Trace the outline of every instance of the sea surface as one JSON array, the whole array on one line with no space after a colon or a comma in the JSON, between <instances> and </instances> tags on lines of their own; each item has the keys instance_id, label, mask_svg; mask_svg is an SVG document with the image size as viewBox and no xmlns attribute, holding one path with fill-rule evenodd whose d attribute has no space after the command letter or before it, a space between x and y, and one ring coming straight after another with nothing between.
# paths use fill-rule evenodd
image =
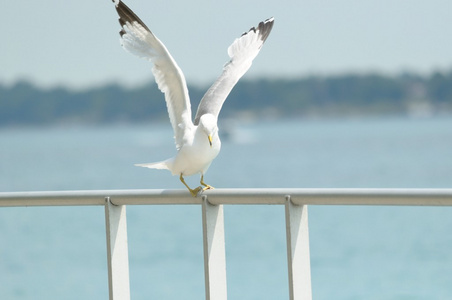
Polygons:
<instances>
[{"instance_id":1,"label":"sea surface","mask_svg":"<svg viewBox=\"0 0 452 300\"><path fill-rule=\"evenodd\" d=\"M452 188L452 116L420 119L393 117L381 119L265 121L224 123L222 150L204 178L207 183L219 188ZM309 220L313 299L452 299L452 207L309 206ZM0 192L27 191L107 189L183 189L179 179L166 171L133 167L134 163L154 162L168 158L175 153L169 122L164 124L129 125L105 127L0 128ZM0 208L0 299L108 299L104 207L28 207ZM132 299L204 299L204 287L201 206L127 206L131 291ZM283 206L225 206L225 219L228 291L229 299L288 299L284 211ZM188 179L189 184L196 187L199 177L193 176Z\"/></svg>"}]
</instances>

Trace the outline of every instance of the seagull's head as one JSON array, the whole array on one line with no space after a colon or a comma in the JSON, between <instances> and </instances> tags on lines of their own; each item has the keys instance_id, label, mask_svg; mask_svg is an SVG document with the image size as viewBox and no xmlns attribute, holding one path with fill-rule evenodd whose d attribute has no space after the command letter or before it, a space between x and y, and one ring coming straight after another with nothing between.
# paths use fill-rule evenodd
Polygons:
<instances>
[{"instance_id":1,"label":"seagull's head","mask_svg":"<svg viewBox=\"0 0 452 300\"><path fill-rule=\"evenodd\" d=\"M217 122L217 118L214 115L210 114L205 114L200 117L198 126L207 137L210 145L212 148L212 142L213 138L218 132Z\"/></svg>"}]
</instances>

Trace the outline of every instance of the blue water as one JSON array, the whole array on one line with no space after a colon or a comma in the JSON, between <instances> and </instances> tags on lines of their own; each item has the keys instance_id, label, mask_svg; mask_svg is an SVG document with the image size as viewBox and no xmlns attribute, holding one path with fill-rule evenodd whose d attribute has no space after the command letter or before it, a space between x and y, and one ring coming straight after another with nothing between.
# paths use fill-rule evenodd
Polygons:
<instances>
[{"instance_id":1,"label":"blue water","mask_svg":"<svg viewBox=\"0 0 452 300\"><path fill-rule=\"evenodd\" d=\"M236 123L230 131L230 139L223 140L222 151L205 177L207 183L220 188L249 187L293 187L452 188L452 117L426 119L389 118L385 119ZM411 207L309 206L309 217L313 295L315 299L452 299L452 208L424 207ZM137 168L132 164L159 161L175 153L170 125L158 125L120 126L100 128L68 127L37 129L0 129L0 191L160 188L183 188L178 179L165 171ZM108 299L104 214L103 207L30 207L26 208L0 208L0 299ZM129 206L127 209L132 299L203 299L204 291L201 209L196 206ZM225 206L226 244L229 299L288 299L284 213L283 206ZM191 185L197 184L198 177L188 179Z\"/></svg>"}]
</instances>

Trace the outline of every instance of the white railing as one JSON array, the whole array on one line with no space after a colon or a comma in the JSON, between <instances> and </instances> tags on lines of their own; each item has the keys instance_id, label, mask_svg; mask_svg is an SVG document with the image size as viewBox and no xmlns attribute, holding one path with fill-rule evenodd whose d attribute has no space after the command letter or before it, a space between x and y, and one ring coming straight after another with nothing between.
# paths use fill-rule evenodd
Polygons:
<instances>
[{"instance_id":1,"label":"white railing","mask_svg":"<svg viewBox=\"0 0 452 300\"><path fill-rule=\"evenodd\" d=\"M109 291L110 299L119 300L130 299L128 255L126 211L126 205L177 205L184 204L201 205L202 211L206 299L211 300L227 299L226 269L223 204L240 204L253 205L264 204L285 206L289 291L290 300L312 299L307 205L394 205L417 206L452 206L452 189L217 189L207 191L201 196L194 198L185 190L116 190L48 192L24 192L0 193L0 207L23 206L64 206L105 205Z\"/></svg>"}]
</instances>

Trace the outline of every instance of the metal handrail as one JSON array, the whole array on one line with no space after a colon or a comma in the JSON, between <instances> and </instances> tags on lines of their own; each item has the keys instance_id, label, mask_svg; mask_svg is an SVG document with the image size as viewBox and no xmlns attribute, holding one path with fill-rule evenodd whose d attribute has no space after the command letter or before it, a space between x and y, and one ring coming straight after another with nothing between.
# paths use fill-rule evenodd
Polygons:
<instances>
[{"instance_id":1,"label":"metal handrail","mask_svg":"<svg viewBox=\"0 0 452 300\"><path fill-rule=\"evenodd\" d=\"M236 204L253 205L258 204L281 205L285 204L285 197L290 196L293 203L299 205L397 205L420 206L452 206L452 189L331 189L315 188L299 189L268 188L264 189L219 189L204 191L202 195L208 196L210 203L215 205L226 204ZM116 205L152 205L171 204L175 205L184 204L202 204L201 196L194 198L185 190L155 190L97 190L63 191L13 192L0 192L0 206L57 206L104 205L106 196L110 198L112 203Z\"/></svg>"},{"instance_id":2,"label":"metal handrail","mask_svg":"<svg viewBox=\"0 0 452 300\"><path fill-rule=\"evenodd\" d=\"M0 193L0 207L39 206L77 206L96 205L105 207L109 292L110 300L130 300L128 256L126 210L126 205L173 205L192 204L202 206L203 238L206 300L227 300L227 295L223 205L257 205L264 204L285 206L286 231L289 287L289 299L294 300L312 300L307 205L391 205L414 206L452 206L452 189L280 189L270 189L221 189L209 190L194 198L185 190L98 190L72 191L6 192Z\"/></svg>"}]
</instances>

